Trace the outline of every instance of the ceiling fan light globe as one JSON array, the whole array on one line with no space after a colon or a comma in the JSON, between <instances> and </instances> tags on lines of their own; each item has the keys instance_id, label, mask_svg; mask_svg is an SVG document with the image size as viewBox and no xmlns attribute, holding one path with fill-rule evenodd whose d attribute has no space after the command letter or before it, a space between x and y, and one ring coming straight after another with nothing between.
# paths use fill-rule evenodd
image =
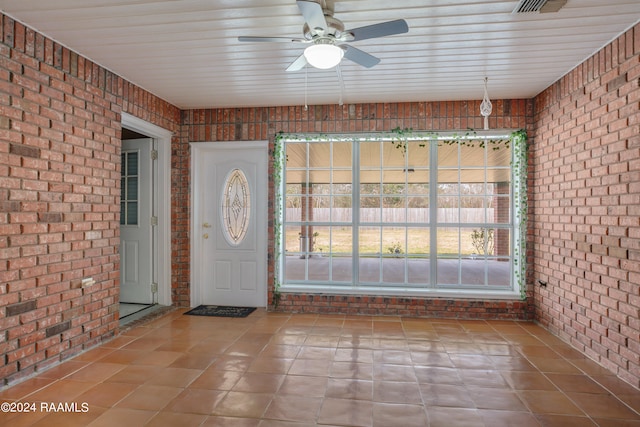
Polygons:
<instances>
[{"instance_id":1,"label":"ceiling fan light globe","mask_svg":"<svg viewBox=\"0 0 640 427\"><path fill-rule=\"evenodd\" d=\"M340 63L344 55L344 50L337 46L329 44L315 44L306 48L304 52L304 56L308 63L312 66L319 69L329 69L334 67Z\"/></svg>"}]
</instances>

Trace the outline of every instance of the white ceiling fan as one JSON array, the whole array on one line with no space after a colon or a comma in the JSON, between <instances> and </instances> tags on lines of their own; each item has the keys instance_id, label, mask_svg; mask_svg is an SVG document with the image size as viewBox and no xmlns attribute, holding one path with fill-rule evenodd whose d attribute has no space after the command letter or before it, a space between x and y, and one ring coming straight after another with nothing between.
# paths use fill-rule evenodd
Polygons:
<instances>
[{"instance_id":1,"label":"white ceiling fan","mask_svg":"<svg viewBox=\"0 0 640 427\"><path fill-rule=\"evenodd\" d=\"M239 42L286 42L310 44L300 56L290 64L286 71L299 71L307 64L320 69L330 69L339 64L343 57L367 68L371 68L380 62L380 59L346 43L404 33L408 32L408 26L405 20L400 19L347 30L342 22L333 16L333 11L324 8L314 0L297 0L297 5L306 22L303 28L304 38L238 36Z\"/></svg>"}]
</instances>

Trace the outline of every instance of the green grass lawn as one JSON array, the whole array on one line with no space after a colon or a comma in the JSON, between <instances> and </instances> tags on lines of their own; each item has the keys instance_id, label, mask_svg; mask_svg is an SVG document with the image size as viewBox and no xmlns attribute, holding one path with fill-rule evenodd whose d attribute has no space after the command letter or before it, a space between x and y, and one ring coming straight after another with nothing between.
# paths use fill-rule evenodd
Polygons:
<instances>
[{"instance_id":1,"label":"green grass lawn","mask_svg":"<svg viewBox=\"0 0 640 427\"><path fill-rule=\"evenodd\" d=\"M430 254L430 242L429 229L423 228L412 228L407 231L403 228L383 228L381 237L380 229L363 227L360 231L360 254L391 253L396 246L400 246L402 253L415 254ZM473 254L475 250L472 245L471 234L472 229L464 229L459 233L458 229L443 229L438 230L437 242L438 242L438 254ZM342 227L332 227L332 253L351 253L353 237L350 228ZM318 233L315 239L315 251L329 253L329 227L322 227L316 226L313 231ZM286 234L286 250L291 253L300 251L299 230L291 227ZM405 232L408 245L405 245Z\"/></svg>"}]
</instances>

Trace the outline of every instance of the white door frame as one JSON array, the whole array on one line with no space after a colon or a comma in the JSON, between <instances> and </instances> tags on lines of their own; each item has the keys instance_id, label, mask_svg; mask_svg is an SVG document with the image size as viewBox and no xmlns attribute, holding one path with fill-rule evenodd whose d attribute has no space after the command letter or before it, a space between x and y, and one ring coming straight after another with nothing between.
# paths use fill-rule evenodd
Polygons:
<instances>
[{"instance_id":1,"label":"white door frame","mask_svg":"<svg viewBox=\"0 0 640 427\"><path fill-rule=\"evenodd\" d=\"M172 306L171 291L171 242L170 238L171 232L170 212L171 202L170 180L171 168L171 144L172 132L126 113L122 113L122 127L129 129L151 138L157 141L158 158L157 163L156 192L153 202L157 201L156 210L158 219L157 232L157 247L151 249L157 251L157 261L154 265L153 275L158 284L157 304Z\"/></svg>"},{"instance_id":2,"label":"white door frame","mask_svg":"<svg viewBox=\"0 0 640 427\"><path fill-rule=\"evenodd\" d=\"M265 148L268 150L269 141L245 141L223 142L204 142L190 143L190 152L191 161L190 165L191 209L190 218L191 222L190 237L190 307L196 307L202 304L202 290L200 286L200 281L202 265L201 258L194 254L202 253L201 225L203 221L201 213L202 209L202 200L196 195L200 194L200 188L195 188L198 184L196 177L196 170L203 165L198 165L199 160L204 156L199 154L206 150L217 149L232 149L241 150L244 148ZM267 300L268 287L265 282L263 300L264 302L262 306L266 308ZM263 214L256 211L256 215ZM268 245L265 235L265 243ZM264 215L268 213L264 211Z\"/></svg>"}]
</instances>

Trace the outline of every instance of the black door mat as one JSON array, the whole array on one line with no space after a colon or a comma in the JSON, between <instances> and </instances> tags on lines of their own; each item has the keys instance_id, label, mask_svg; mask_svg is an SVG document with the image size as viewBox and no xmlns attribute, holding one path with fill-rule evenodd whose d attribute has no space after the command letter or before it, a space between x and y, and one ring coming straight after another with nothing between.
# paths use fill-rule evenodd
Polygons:
<instances>
[{"instance_id":1,"label":"black door mat","mask_svg":"<svg viewBox=\"0 0 640 427\"><path fill-rule=\"evenodd\" d=\"M225 317L243 318L246 317L254 311L256 307L237 307L227 306L205 305L201 305L194 308L189 311L184 313L186 315L206 316Z\"/></svg>"}]
</instances>

